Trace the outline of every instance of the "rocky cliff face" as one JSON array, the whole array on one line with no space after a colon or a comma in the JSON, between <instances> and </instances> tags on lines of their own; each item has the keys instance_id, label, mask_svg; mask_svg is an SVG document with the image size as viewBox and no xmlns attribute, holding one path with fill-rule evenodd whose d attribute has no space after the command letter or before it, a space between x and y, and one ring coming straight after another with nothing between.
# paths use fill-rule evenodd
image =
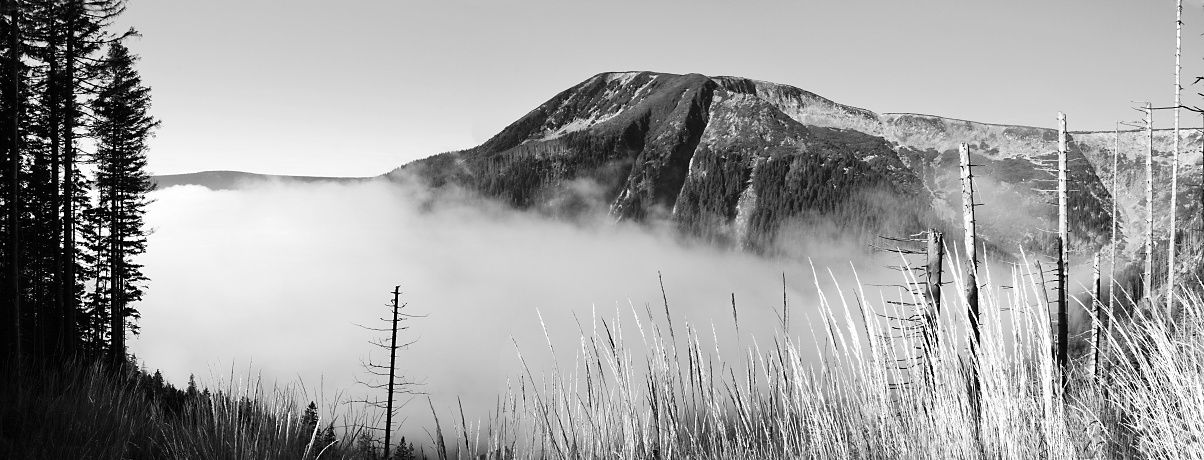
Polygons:
<instances>
[{"instance_id":1,"label":"rocky cliff face","mask_svg":"<svg viewBox=\"0 0 1204 460\"><path fill-rule=\"evenodd\" d=\"M734 77L627 72L599 74L553 97L477 148L437 155L396 169L388 176L402 181L417 177L435 186L457 185L526 208L561 216L603 211L618 219L665 219L693 237L757 251L768 251L793 228L808 232L834 232L867 238L875 234L908 235L933 225L955 235L961 231L957 149L962 142L971 144L980 194L980 231L988 243L1007 252L1053 250L1054 195L1041 191L1056 188L1049 170L1056 160L1056 129L995 125L916 114L881 114L840 104L795 87ZM1075 253L1088 254L1106 244L1111 232L1111 132L1071 134L1071 223ZM1144 132L1125 132L1122 137L1117 198L1121 232L1129 253L1135 252L1143 224ZM1181 177L1184 212L1195 212L1200 180L1200 133L1184 132L1183 152L1195 152L1185 157ZM1167 188L1169 132L1156 132L1158 209L1164 211L1170 195Z\"/></svg>"}]
</instances>

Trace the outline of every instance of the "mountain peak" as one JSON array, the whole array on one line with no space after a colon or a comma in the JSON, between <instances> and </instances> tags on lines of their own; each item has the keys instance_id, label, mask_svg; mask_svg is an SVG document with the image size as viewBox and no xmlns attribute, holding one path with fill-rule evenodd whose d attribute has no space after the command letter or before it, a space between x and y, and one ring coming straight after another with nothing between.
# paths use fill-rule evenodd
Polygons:
<instances>
[{"instance_id":1,"label":"mountain peak","mask_svg":"<svg viewBox=\"0 0 1204 460\"><path fill-rule=\"evenodd\" d=\"M960 196L957 150L960 143L970 144L982 187L1007 205L980 207L982 232L998 249L1049 252L1054 243L1050 236L1034 229L1051 227L1051 207L1038 190L1046 188L1043 163L1057 152L1057 131L1043 128L989 124L929 115L901 113L882 114L837 102L794 86L740 77L627 71L599 73L555 95L478 147L434 156L400 168L435 185L456 184L520 207L558 215L603 211L618 219L667 219L686 234L745 248L768 251L793 228L826 228L841 234L908 235L930 227L959 229ZM1072 225L1077 251L1093 251L1111 228L1110 207L1114 198L1102 181L1114 173L1094 166L1110 163L1110 148L1100 133L1072 133ZM1121 171L1124 181L1116 199L1131 206L1139 192L1133 174ZM1199 168L1194 161L1183 173L1188 181L1198 181ZM1122 213L1122 229L1140 226L1131 213ZM1140 133L1123 133L1122 146L1135 143ZM1188 140L1198 145L1198 134Z\"/></svg>"}]
</instances>

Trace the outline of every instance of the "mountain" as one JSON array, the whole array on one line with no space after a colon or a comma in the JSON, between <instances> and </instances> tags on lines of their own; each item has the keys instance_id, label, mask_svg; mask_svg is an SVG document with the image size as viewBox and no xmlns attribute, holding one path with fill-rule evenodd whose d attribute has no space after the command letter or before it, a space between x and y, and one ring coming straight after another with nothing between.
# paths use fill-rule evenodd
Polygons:
<instances>
[{"instance_id":1,"label":"mountain","mask_svg":"<svg viewBox=\"0 0 1204 460\"><path fill-rule=\"evenodd\" d=\"M743 78L637 72L601 73L554 96L479 146L411 162L387 174L393 180L421 180L434 187L456 186L469 189L522 208L567 217L589 212L606 212L617 219L664 220L696 238L759 252L772 251L780 240L826 234L853 235L868 241L875 235L906 236L934 226L954 236L960 233L961 202L957 148L960 143L970 143L978 193L979 232L993 248L1052 254L1056 224L1055 196L1040 190L1056 188L1048 169L1056 162L1057 130L1044 128L998 125L917 114L875 112L838 103L799 88ZM1112 132L1071 132L1069 145L1071 249L1081 257L1099 249L1110 239ZM1125 253L1135 254L1144 222L1144 131L1127 131L1120 134L1122 151L1117 195ZM1190 216L1198 212L1200 173L1200 130L1184 130L1181 209ZM1156 132L1158 209L1164 210L1170 196L1166 189L1170 132Z\"/></svg>"},{"instance_id":2,"label":"mountain","mask_svg":"<svg viewBox=\"0 0 1204 460\"><path fill-rule=\"evenodd\" d=\"M961 195L957 145L970 143L978 196L978 229L989 248L1008 254L1053 254L1056 213L1052 169L1057 158L1057 130L1048 128L991 124L921 114L881 113L841 104L792 86L742 78L638 72L599 73L551 98L479 146L413 161L382 176L395 181L419 181L435 188L458 187L506 202L515 207L564 218L600 213L622 220L667 222L692 238L756 252L773 252L791 239L833 236L858 238L868 244L876 235L908 236L933 226L946 232L952 246L961 233ZM1080 261L1106 245L1110 238L1112 201L1117 201L1122 256L1138 260L1145 228L1144 157L1149 138L1143 129L1119 132L1069 132L1071 251ZM1183 241L1202 241L1201 133L1194 129L1181 131L1180 228L1192 229ZM160 188L192 183L223 191L263 181L344 182L370 179L256 175L228 170L154 177ZM1166 239L1172 132L1163 128L1154 132L1156 237ZM1117 137L1120 145L1116 194L1112 195L1112 155Z\"/></svg>"},{"instance_id":3,"label":"mountain","mask_svg":"<svg viewBox=\"0 0 1204 460\"><path fill-rule=\"evenodd\" d=\"M152 176L151 180L156 189L164 189L175 186L190 185L196 185L208 188L212 190L236 190L259 183L272 181L312 183L321 182L334 182L341 183L367 180L372 178L317 177L313 176L294 176L259 174L236 171L204 171L195 173L160 175Z\"/></svg>"},{"instance_id":4,"label":"mountain","mask_svg":"<svg viewBox=\"0 0 1204 460\"><path fill-rule=\"evenodd\" d=\"M756 83L749 80L640 72L600 74L556 96L478 147L413 162L389 174L395 178L416 176L437 187L451 183L502 199L518 207L570 215L601 209L620 219L663 219L672 221L684 232L704 239L760 251L771 249L790 226L809 230L819 226L838 232L849 228L909 231L923 227L932 217L923 183L886 140L860 131L800 123L791 116L819 97L798 90L775 101L755 95ZM872 113L847 107L847 117L852 121ZM797 104L790 112L784 103Z\"/></svg>"}]
</instances>

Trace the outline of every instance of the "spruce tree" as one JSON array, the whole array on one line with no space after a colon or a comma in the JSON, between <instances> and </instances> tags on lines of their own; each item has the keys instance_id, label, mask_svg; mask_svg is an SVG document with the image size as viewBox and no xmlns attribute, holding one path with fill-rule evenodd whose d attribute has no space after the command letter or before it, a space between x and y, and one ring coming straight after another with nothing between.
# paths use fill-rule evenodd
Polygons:
<instances>
[{"instance_id":1,"label":"spruce tree","mask_svg":"<svg viewBox=\"0 0 1204 460\"><path fill-rule=\"evenodd\" d=\"M96 138L99 131L87 125L89 105L94 113L98 107L95 101L108 85L103 80L112 67L106 58L96 56L106 44L117 44L122 39L135 33L131 30L115 37L109 30L115 18L125 10L125 0L43 0L61 5L55 11L64 28L63 42L62 111L62 232L60 264L60 290L61 306L68 335L74 339L80 335L77 325L80 321L76 317L80 311L84 282L89 274L86 267L98 264L86 250L92 240L87 233L89 229L81 221L89 212L89 191L94 187L79 170L86 158L79 143L80 129L89 129L99 149L102 141ZM84 323L102 324L102 317L84 318ZM97 123L104 123L100 114L92 113L90 118ZM92 331L92 335L99 341L102 329ZM93 307L92 313L100 313Z\"/></svg>"},{"instance_id":2,"label":"spruce tree","mask_svg":"<svg viewBox=\"0 0 1204 460\"><path fill-rule=\"evenodd\" d=\"M305 410L301 419L301 423L304 428L301 430L303 434L309 434L314 432L320 420L318 413L318 409L315 402L311 401Z\"/></svg>"},{"instance_id":3,"label":"spruce tree","mask_svg":"<svg viewBox=\"0 0 1204 460\"><path fill-rule=\"evenodd\" d=\"M61 181L63 138L63 95L68 86L64 82L63 61L64 40L66 31L63 19L66 4L61 0L33 0L29 5L26 49L35 65L28 83L33 97L27 121L32 141L27 150L30 157L29 184L26 203L30 218L20 231L38 237L26 244L23 265L28 305L38 313L42 347L49 358L75 352L74 336L68 325L68 319L75 319L67 312L61 295L62 249Z\"/></svg>"},{"instance_id":4,"label":"spruce tree","mask_svg":"<svg viewBox=\"0 0 1204 460\"><path fill-rule=\"evenodd\" d=\"M416 460L417 458L414 446L412 443L408 443L403 435L397 448L389 460Z\"/></svg>"},{"instance_id":5,"label":"spruce tree","mask_svg":"<svg viewBox=\"0 0 1204 460\"><path fill-rule=\"evenodd\" d=\"M142 82L134 66L136 58L121 42L110 44L99 79L99 92L91 104L95 119L90 130L97 143L95 173L96 201L91 221L95 226L89 246L96 256L100 284L108 288L95 293L94 302L108 307L110 357L116 364L125 361L125 332L137 330L126 318L138 318L137 311L129 305L141 299L146 278L133 258L146 250L145 208L152 186L146 167L147 143L158 123L148 112L150 105L150 91Z\"/></svg>"},{"instance_id":6,"label":"spruce tree","mask_svg":"<svg viewBox=\"0 0 1204 460\"><path fill-rule=\"evenodd\" d=\"M195 400L199 394L198 392L194 374L190 374L186 390L185 392L186 400L191 401Z\"/></svg>"}]
</instances>

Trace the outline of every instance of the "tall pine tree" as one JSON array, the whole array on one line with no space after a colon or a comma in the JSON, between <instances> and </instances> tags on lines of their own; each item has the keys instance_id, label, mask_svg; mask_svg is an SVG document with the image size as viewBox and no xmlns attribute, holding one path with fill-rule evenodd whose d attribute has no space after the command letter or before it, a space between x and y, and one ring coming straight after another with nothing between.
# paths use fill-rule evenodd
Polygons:
<instances>
[{"instance_id":1,"label":"tall pine tree","mask_svg":"<svg viewBox=\"0 0 1204 460\"><path fill-rule=\"evenodd\" d=\"M65 312L61 296L60 268L62 264L61 182L60 175L62 161L63 93L66 88L62 63L65 28L62 19L65 3L61 0L35 0L29 2L25 47L34 64L27 82L32 96L26 123L30 136L25 151L29 164L26 207L29 217L20 228L24 235L38 235L23 245L23 280L26 306L37 312L38 355L51 359L73 352L73 342L66 319L72 316Z\"/></svg>"},{"instance_id":2,"label":"tall pine tree","mask_svg":"<svg viewBox=\"0 0 1204 460\"><path fill-rule=\"evenodd\" d=\"M89 274L86 269L95 255L83 250L88 245L87 236L88 229L80 221L89 214L88 190L92 188L80 167L85 163L86 157L80 146L81 130L87 129L89 97L96 99L104 86L101 80L110 67L105 57L96 56L105 45L114 44L133 34L132 30L115 37L109 30L113 22L125 9L125 0L42 0L61 5L57 10L64 29L63 41L62 140L63 195L61 199L62 211L62 252L60 262L61 308L67 337L74 341L81 335L78 327L84 283ZM98 319L85 317L83 323L96 323ZM92 112L91 119L100 119L99 115ZM91 129L94 138L97 129ZM84 240L77 239L83 234ZM99 144L99 139L91 139Z\"/></svg>"},{"instance_id":3,"label":"tall pine tree","mask_svg":"<svg viewBox=\"0 0 1204 460\"><path fill-rule=\"evenodd\" d=\"M26 327L23 323L25 315L21 307L20 227L23 210L21 192L22 143L21 127L23 110L22 82L26 80L21 43L23 38L21 33L23 6L18 0L4 0L0 30L0 40L3 44L3 82L0 118L0 138L3 142L4 197L4 265L2 293L3 316L0 321L5 326L0 331L1 346L0 357L10 358L19 363L23 357L24 335Z\"/></svg>"},{"instance_id":4,"label":"tall pine tree","mask_svg":"<svg viewBox=\"0 0 1204 460\"><path fill-rule=\"evenodd\" d=\"M97 144L95 156L96 203L87 219L95 228L88 243L95 256L97 285L106 288L93 291L89 299L96 307L107 306L109 325L109 358L118 363L125 361L125 332L137 330L126 319L138 317L138 313L130 304L140 300L146 280L141 266L133 259L146 250L146 231L143 218L152 186L146 167L147 142L159 123L147 113L151 103L149 91L134 68L136 58L120 41L110 45L99 75L99 90L91 105L95 119L90 130Z\"/></svg>"}]
</instances>

